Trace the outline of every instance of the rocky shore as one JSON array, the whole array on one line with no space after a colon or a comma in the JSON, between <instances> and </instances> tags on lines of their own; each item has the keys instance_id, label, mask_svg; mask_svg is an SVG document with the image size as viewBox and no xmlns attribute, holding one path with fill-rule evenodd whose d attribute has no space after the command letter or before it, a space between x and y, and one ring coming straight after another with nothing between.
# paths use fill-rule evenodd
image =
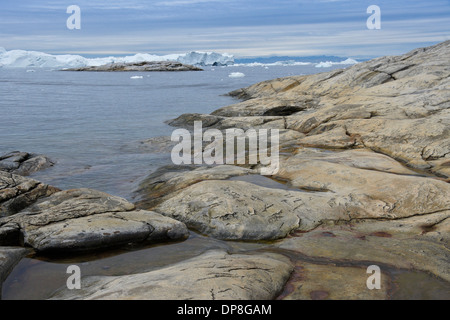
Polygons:
<instances>
[{"instance_id":1,"label":"rocky shore","mask_svg":"<svg viewBox=\"0 0 450 320\"><path fill-rule=\"evenodd\" d=\"M262 164L247 165L183 166L167 165L149 175L136 191L136 204L92 189L60 190L13 172L16 161L10 160L0 173L0 280L4 280L11 268L24 254L23 246L41 254L58 252L71 253L100 250L127 244L163 243L186 240L191 231L228 243L235 240L252 243L254 248L233 250L238 244L231 245L229 250L210 250L190 259L147 272L109 276L84 277L82 289L75 292L62 287L49 298L58 299L390 299L399 286L394 280L395 272L418 272L433 278L446 288L450 288L450 40L431 47L417 49L403 55L377 58L345 69L305 76L295 76L263 82L229 93L242 101L209 114L186 114L168 122L173 126L191 129L194 121L202 121L204 129L263 128L280 129L280 171L266 178L257 173ZM381 290L368 290L366 268L377 264L382 271ZM171 147L170 137L144 140L141 147L149 152ZM450 299L448 294L438 298Z\"/></svg>"},{"instance_id":2,"label":"rocky shore","mask_svg":"<svg viewBox=\"0 0 450 320\"><path fill-rule=\"evenodd\" d=\"M76 71L109 72L129 72L133 71L140 72L168 71L202 71L203 69L192 65L184 64L174 61L143 61L145 62L127 63L114 63L98 66L92 66L76 68L71 68L63 69L63 71Z\"/></svg>"}]
</instances>

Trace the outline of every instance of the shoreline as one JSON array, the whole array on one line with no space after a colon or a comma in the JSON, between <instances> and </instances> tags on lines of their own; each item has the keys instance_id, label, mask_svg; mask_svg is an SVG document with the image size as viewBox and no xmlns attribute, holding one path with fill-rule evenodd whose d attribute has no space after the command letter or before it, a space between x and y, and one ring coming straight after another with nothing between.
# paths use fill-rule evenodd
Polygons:
<instances>
[{"instance_id":1,"label":"shoreline","mask_svg":"<svg viewBox=\"0 0 450 320\"><path fill-rule=\"evenodd\" d=\"M376 292L357 288L367 278L363 265L377 264L386 269L419 271L440 278L444 287L450 280L445 257L450 257L448 243L450 208L448 197L450 193L448 165L450 161L446 152L448 126L441 122L450 120L445 102L449 95L442 88L449 73L447 59L450 45L449 41L425 49L417 49L402 56L377 58L346 69L305 76L296 76L266 81L235 91L235 95L246 99L233 105L221 108L208 115L196 114L181 115L176 121L177 127L190 126L195 120L207 122L205 127L223 130L234 127L249 128L272 128L283 130L279 146L291 151L281 156L281 171L272 177L286 182L287 190L266 187L237 178L256 174L255 167L235 166L161 168L142 183L140 194L148 200L134 207L122 204L128 211L145 210L174 220L209 237L228 243L237 240L259 241L263 240L276 241L262 249L279 252L274 256L266 252L258 259L270 269L277 264L272 276L278 276L276 291L254 288L260 296L249 296L242 292L237 297L245 299L277 298L282 287L284 298L315 298L317 287L327 286L325 298L348 298L387 299L392 295L393 271L387 272L383 290ZM233 256L216 253L202 256L205 262L221 261L227 269L229 262L236 263ZM257 249L238 256L244 270L250 270L249 263L259 255ZM200 297L203 291L197 278L192 278L193 291L185 293L187 298ZM82 294L86 297L95 296L95 290L107 280L101 278ZM289 252L294 256L311 258L313 263L300 259L286 261L282 252ZM340 292L343 284L337 279L353 279L346 292ZM251 278L268 281L261 272L252 273ZM425 177L415 171L429 170L436 178ZM75 298L73 293L62 290L58 297ZM118 288L111 287L105 292L114 298ZM319 278L319 274L337 274L337 278ZM158 272L171 272L177 268L168 266ZM423 61L436 61L435 65L422 66ZM30 224L26 221L14 221L25 228ZM144 276L154 280L156 271ZM420 100L430 101L434 103L422 106ZM218 270L207 270L214 275ZM0 219L0 232L4 224ZM309 278L303 274L308 269ZM333 265L337 261L343 265Z\"/></svg>"}]
</instances>

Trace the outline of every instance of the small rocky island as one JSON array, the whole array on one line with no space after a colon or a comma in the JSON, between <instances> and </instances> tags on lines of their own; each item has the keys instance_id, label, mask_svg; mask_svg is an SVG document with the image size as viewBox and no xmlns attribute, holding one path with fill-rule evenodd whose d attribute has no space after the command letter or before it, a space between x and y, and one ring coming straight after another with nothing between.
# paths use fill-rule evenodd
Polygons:
<instances>
[{"instance_id":1,"label":"small rocky island","mask_svg":"<svg viewBox=\"0 0 450 320\"><path fill-rule=\"evenodd\" d=\"M404 286L416 285L422 291L420 279L428 277L442 289L423 288L426 294L438 290L438 298L449 299L450 277L450 40L431 47L417 49L400 56L382 57L344 69L304 76L295 76L267 81L230 93L243 101L207 114L185 114L169 123L174 126L190 128L195 120L203 121L205 127L223 130L231 127L280 129L280 170L272 176L263 177L258 174L258 165L177 166L171 165L161 168L147 177L136 192L139 196L134 204L120 198L90 189L60 190L14 172L23 153L5 156L7 170L0 172L0 285L12 268L27 252L23 247L41 254L57 252L72 254L84 251L103 250L126 243L160 243L185 240L189 234L188 229L220 243L220 248L205 249L198 255L154 269L117 275L84 277L81 290L70 291L64 286L47 298L60 299L252 299L391 299ZM369 290L366 286L368 266L379 266L382 273L380 290ZM161 149L165 138L144 141L142 147Z\"/></svg>"},{"instance_id":2,"label":"small rocky island","mask_svg":"<svg viewBox=\"0 0 450 320\"><path fill-rule=\"evenodd\" d=\"M64 69L61 71L81 71L104 72L126 72L131 71L135 72L170 71L204 71L200 68L192 65L185 64L175 61L142 61L144 62L122 63L115 63L107 64L99 66L91 66L75 68Z\"/></svg>"}]
</instances>

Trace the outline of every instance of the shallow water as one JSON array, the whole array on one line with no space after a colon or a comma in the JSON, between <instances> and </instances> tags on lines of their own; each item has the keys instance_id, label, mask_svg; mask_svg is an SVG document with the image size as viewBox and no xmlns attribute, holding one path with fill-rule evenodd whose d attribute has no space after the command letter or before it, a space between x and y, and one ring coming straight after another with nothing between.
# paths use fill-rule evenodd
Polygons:
<instances>
[{"instance_id":1,"label":"shallow water","mask_svg":"<svg viewBox=\"0 0 450 320\"><path fill-rule=\"evenodd\" d=\"M191 232L190 236L186 241L137 247L130 246L117 249L87 254L73 255L65 257L30 255L19 262L3 284L2 299L7 300L48 299L58 289L66 285L66 281L69 275L65 272L69 265L76 265L80 267L82 278L88 276L115 276L138 273L147 272L192 258L210 250L225 250L229 252L242 252L260 249L269 246L263 242L241 242L237 241L229 242L214 239Z\"/></svg>"},{"instance_id":2,"label":"shallow water","mask_svg":"<svg viewBox=\"0 0 450 320\"><path fill-rule=\"evenodd\" d=\"M66 282L69 275L65 272L70 265L76 265L80 267L82 279L89 276L116 276L146 272L154 270L190 259L209 250L225 250L231 253L261 251L279 252L288 256L294 261L314 262L315 260L295 253L272 248L270 242L257 242L221 241L199 235L191 231L191 236L186 241L174 243L147 246L142 248L130 247L89 254L67 257L49 257L32 255L21 260L4 282L2 292L2 300L33 300L48 299L59 289L66 286ZM397 300L450 300L450 283L424 272L389 268L382 268L390 279L389 299ZM329 264L335 267L337 262L321 259L320 264Z\"/></svg>"}]
</instances>

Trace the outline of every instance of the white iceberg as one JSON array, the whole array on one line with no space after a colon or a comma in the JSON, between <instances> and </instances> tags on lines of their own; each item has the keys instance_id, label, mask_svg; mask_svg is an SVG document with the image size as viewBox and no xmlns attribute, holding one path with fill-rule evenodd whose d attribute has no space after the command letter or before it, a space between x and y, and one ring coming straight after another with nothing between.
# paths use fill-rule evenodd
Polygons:
<instances>
[{"instance_id":1,"label":"white iceberg","mask_svg":"<svg viewBox=\"0 0 450 320\"><path fill-rule=\"evenodd\" d=\"M333 64L332 62L328 61L324 62L321 62L315 65L316 68L327 68L332 66Z\"/></svg>"},{"instance_id":2,"label":"white iceberg","mask_svg":"<svg viewBox=\"0 0 450 320\"><path fill-rule=\"evenodd\" d=\"M139 53L133 56L117 57L112 56L101 58L86 58L79 55L53 55L35 51L15 50L7 51L3 48L0 48L0 67L31 68L75 68L91 66L98 66L111 63L133 63L145 61L177 61L186 64L206 66L213 65L217 65L222 66L234 64L234 56L227 54L223 54L212 52L192 52L184 54L172 54L160 56L144 53Z\"/></svg>"},{"instance_id":3,"label":"white iceberg","mask_svg":"<svg viewBox=\"0 0 450 320\"><path fill-rule=\"evenodd\" d=\"M240 72L232 72L234 73L230 73L229 76L231 78L238 78L245 77L245 74Z\"/></svg>"},{"instance_id":4,"label":"white iceberg","mask_svg":"<svg viewBox=\"0 0 450 320\"><path fill-rule=\"evenodd\" d=\"M143 76L131 76L130 79L143 79Z\"/></svg>"},{"instance_id":5,"label":"white iceberg","mask_svg":"<svg viewBox=\"0 0 450 320\"><path fill-rule=\"evenodd\" d=\"M320 67L325 68L330 67L334 65L349 65L356 64L359 62L353 59L349 58L345 60L340 62L330 62L332 61L321 62L315 65L315 67L320 68Z\"/></svg>"},{"instance_id":6,"label":"white iceberg","mask_svg":"<svg viewBox=\"0 0 450 320\"><path fill-rule=\"evenodd\" d=\"M359 62L353 59L349 58L345 60L340 62L339 64L356 64Z\"/></svg>"},{"instance_id":7,"label":"white iceberg","mask_svg":"<svg viewBox=\"0 0 450 320\"><path fill-rule=\"evenodd\" d=\"M312 63L310 62L304 62L289 60L287 61L280 61L269 63L254 62L250 63L242 63L234 64L231 66L242 67L260 67L279 66L300 66L309 65Z\"/></svg>"},{"instance_id":8,"label":"white iceberg","mask_svg":"<svg viewBox=\"0 0 450 320\"><path fill-rule=\"evenodd\" d=\"M211 66L223 66L230 65L234 64L234 57L231 55L225 53L223 54L212 52L191 52L179 56L176 61L186 64L194 65Z\"/></svg>"}]
</instances>

